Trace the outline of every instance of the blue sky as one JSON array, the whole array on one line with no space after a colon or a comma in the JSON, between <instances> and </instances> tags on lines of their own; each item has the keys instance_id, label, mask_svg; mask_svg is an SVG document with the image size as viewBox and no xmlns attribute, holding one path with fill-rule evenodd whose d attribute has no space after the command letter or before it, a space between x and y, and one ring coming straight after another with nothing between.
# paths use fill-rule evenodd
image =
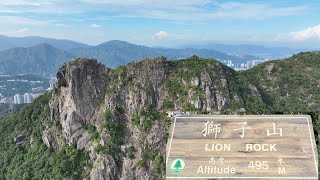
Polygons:
<instances>
[{"instance_id":1,"label":"blue sky","mask_svg":"<svg viewBox=\"0 0 320 180\"><path fill-rule=\"evenodd\" d=\"M220 0L69 0L0 0L0 34L10 36L40 36L69 39L93 45L116 39L151 46L168 46L173 47L188 44L199 44L215 42L231 44L263 44L271 46L286 46L320 48L320 0L303 1L297 0L271 0L267 1L241 0L234 1Z\"/></svg>"}]
</instances>

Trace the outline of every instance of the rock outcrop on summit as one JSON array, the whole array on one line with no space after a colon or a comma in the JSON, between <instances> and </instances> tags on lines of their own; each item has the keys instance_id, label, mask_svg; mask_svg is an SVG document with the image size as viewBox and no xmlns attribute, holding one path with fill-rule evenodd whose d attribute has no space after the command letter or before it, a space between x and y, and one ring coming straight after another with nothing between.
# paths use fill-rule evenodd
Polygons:
<instances>
[{"instance_id":1,"label":"rock outcrop on summit","mask_svg":"<svg viewBox=\"0 0 320 180\"><path fill-rule=\"evenodd\" d=\"M51 111L51 122L47 124L42 136L44 142L49 148L59 149L66 143L75 145L78 149L90 152L90 160L94 163L90 173L91 179L152 179L156 177L164 177L164 166L166 139L166 130L169 120L166 116L164 104L170 104L170 110L197 110L205 112L221 111L229 107L233 101L241 104L238 93L230 93L228 82L232 81L231 77L235 72L230 69L225 70L222 64L215 61L208 62L199 72L201 67L195 67L198 72L187 72L193 69L187 69L188 61L180 63L166 61L164 57L156 59L148 59L113 70L105 67L95 60L85 59L76 59L61 67L57 74L58 82L49 104ZM119 144L113 144L109 141L112 134L108 128L109 124L121 127L121 137L124 141ZM96 149L99 145L110 149L111 153L97 153ZM89 126L93 126L100 139L92 139L93 133L85 129ZM180 77L178 73L197 73L193 76ZM153 158L145 156L148 150L153 152ZM104 114L110 112L110 117L106 118ZM173 94L174 90L179 92ZM134 158L131 151L134 151ZM116 150L118 153L111 152Z\"/></svg>"},{"instance_id":2,"label":"rock outcrop on summit","mask_svg":"<svg viewBox=\"0 0 320 180\"><path fill-rule=\"evenodd\" d=\"M303 53L284 61L274 61L262 64L248 71L238 72L214 60L202 59L195 56L185 60L169 61L162 57L134 62L116 69L110 69L92 59L75 59L63 65L57 73L58 82L53 90L19 112L3 120L0 124L0 136L4 139L0 147L0 157L5 157L0 162L0 174L7 179L13 179L23 177L36 177L42 179L84 179L101 180L108 179L113 180L124 179L165 179L165 152L171 120L165 112L170 111L187 111L191 113L216 114L259 114L282 113L306 113L319 111L320 97L319 84L318 80L320 67L317 53ZM17 145L10 143L23 132L23 136ZM16 157L11 155L10 151L20 152ZM307 61L311 66L301 68ZM32 158L37 158L38 162L33 164ZM43 173L34 173L39 168ZM12 156L12 161L7 159Z\"/></svg>"}]
</instances>

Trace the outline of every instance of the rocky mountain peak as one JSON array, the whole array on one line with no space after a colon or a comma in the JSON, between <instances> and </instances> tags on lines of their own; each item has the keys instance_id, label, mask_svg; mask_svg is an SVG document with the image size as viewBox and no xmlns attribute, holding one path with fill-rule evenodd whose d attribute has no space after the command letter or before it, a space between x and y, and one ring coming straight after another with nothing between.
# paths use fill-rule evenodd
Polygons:
<instances>
[{"instance_id":1,"label":"rocky mountain peak","mask_svg":"<svg viewBox=\"0 0 320 180\"><path fill-rule=\"evenodd\" d=\"M107 68L93 59L74 59L60 68L57 74L58 82L49 106L51 110L51 121L57 126L47 125L42 138L46 145L55 149L59 149L66 143L74 144L77 148L90 152L91 161L95 164L90 172L92 179L109 179L149 179L153 177L164 177L163 170L153 172L159 165L163 167L166 141L166 136L165 132L168 127L165 112L167 110L190 110L201 109L205 112L220 111L228 107L236 94L230 94L228 90L228 74L216 62L202 61L197 57L198 66L191 60L186 60L179 62L171 62L162 57L151 59L147 59L114 69ZM109 150L109 153L102 154L96 151L97 147ZM151 158L145 151L151 148L154 152ZM113 167L107 171L102 170L108 165ZM183 70L188 76L179 76ZM157 163L152 158L158 158ZM115 139L114 135L122 140Z\"/></svg>"},{"instance_id":2,"label":"rocky mountain peak","mask_svg":"<svg viewBox=\"0 0 320 180\"><path fill-rule=\"evenodd\" d=\"M165 149L171 120L166 113L179 113L179 111L194 113L231 114L261 114L289 112L289 113L319 111L319 55L315 53L305 53L285 61L274 61L262 64L247 71L237 72L212 59L203 59L196 56L176 61L168 61L162 58L147 59L114 69L107 68L93 59L75 59L61 67L57 74L58 82L54 90L37 99L29 106L0 122L0 136L4 139L0 148L0 157L10 157L12 161L0 159L0 173L7 179L18 179L25 176L24 170L28 168L29 177L56 179L62 178L69 179L134 179L165 179ZM45 165L45 175L34 170L42 171ZM311 65L305 66L306 58ZM12 151L18 152L12 157ZM314 118L319 116L313 113Z\"/></svg>"}]
</instances>

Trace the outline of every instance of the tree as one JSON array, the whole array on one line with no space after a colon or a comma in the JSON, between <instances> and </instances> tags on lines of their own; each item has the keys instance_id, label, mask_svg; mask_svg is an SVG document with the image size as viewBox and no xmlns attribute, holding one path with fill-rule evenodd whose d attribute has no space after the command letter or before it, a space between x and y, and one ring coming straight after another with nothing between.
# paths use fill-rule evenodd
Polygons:
<instances>
[{"instance_id":1,"label":"tree","mask_svg":"<svg viewBox=\"0 0 320 180\"><path fill-rule=\"evenodd\" d=\"M181 169L181 164L180 160L178 160L175 165L174 168L176 168L178 170L180 167Z\"/></svg>"}]
</instances>

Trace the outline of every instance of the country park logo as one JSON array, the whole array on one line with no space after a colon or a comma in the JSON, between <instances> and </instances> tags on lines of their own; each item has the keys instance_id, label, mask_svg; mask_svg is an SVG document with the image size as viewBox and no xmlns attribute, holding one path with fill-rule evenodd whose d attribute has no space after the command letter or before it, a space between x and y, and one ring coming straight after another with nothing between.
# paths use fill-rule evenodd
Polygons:
<instances>
[{"instance_id":1,"label":"country park logo","mask_svg":"<svg viewBox=\"0 0 320 180\"><path fill-rule=\"evenodd\" d=\"M181 173L185 167L185 161L182 159L176 159L173 161L172 162L170 166L170 169L172 173L177 174Z\"/></svg>"}]
</instances>

